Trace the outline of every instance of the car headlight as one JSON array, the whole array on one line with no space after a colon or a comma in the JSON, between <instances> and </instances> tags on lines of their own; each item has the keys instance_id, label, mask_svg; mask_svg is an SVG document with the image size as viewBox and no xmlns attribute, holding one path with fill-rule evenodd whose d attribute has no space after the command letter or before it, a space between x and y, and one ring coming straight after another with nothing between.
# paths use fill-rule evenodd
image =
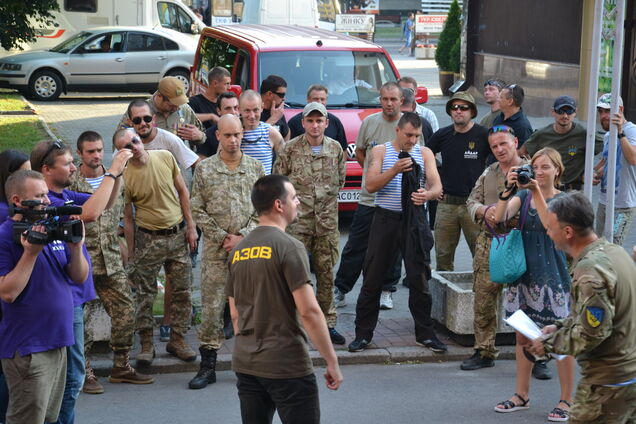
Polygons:
<instances>
[{"instance_id":1,"label":"car headlight","mask_svg":"<svg viewBox=\"0 0 636 424\"><path fill-rule=\"evenodd\" d=\"M22 65L21 64L11 63L0 63L0 70L9 71L20 71L22 67Z\"/></svg>"}]
</instances>

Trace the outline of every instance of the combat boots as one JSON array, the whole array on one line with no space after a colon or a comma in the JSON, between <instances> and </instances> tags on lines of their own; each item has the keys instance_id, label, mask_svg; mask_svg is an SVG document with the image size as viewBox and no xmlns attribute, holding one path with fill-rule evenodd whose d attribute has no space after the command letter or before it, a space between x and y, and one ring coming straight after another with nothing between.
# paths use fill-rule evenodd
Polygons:
<instances>
[{"instance_id":1,"label":"combat boots","mask_svg":"<svg viewBox=\"0 0 636 424\"><path fill-rule=\"evenodd\" d=\"M87 359L85 369L85 379L84 384L82 390L84 393L91 394L100 394L104 393L104 389L95 375L89 361Z\"/></svg>"},{"instance_id":2,"label":"combat boots","mask_svg":"<svg viewBox=\"0 0 636 424\"><path fill-rule=\"evenodd\" d=\"M154 380L152 376L147 375L137 372L130 364L128 351L114 352L114 365L111 371L111 375L108 382L115 383L146 384L154 383Z\"/></svg>"},{"instance_id":3,"label":"combat boots","mask_svg":"<svg viewBox=\"0 0 636 424\"><path fill-rule=\"evenodd\" d=\"M187 344L183 336L173 331L171 334L170 340L166 346L166 351L169 353L186 362L190 362L195 360L197 356L196 352L191 349Z\"/></svg>"},{"instance_id":4,"label":"combat boots","mask_svg":"<svg viewBox=\"0 0 636 424\"><path fill-rule=\"evenodd\" d=\"M137 362L137 366L147 366L151 365L153 360L155 356L155 350L153 342L152 330L145 330L139 333L140 337L141 349L136 358Z\"/></svg>"},{"instance_id":5,"label":"combat boots","mask_svg":"<svg viewBox=\"0 0 636 424\"><path fill-rule=\"evenodd\" d=\"M205 388L208 384L212 384L216 382L216 374L215 372L217 356L217 351L214 349L207 349L202 346L199 349L201 356L201 362L199 371L193 379L189 383L189 389L200 389Z\"/></svg>"}]
</instances>

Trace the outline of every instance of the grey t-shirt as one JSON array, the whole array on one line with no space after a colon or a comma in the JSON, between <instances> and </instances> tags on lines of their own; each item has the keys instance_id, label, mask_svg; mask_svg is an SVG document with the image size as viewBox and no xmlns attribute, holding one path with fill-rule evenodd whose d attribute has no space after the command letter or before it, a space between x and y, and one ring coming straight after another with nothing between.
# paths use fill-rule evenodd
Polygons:
<instances>
[{"instance_id":1,"label":"grey t-shirt","mask_svg":"<svg viewBox=\"0 0 636 424\"><path fill-rule=\"evenodd\" d=\"M150 142L143 145L146 150L167 150L174 156L181 171L183 174L189 168L198 160L198 156L177 136L172 133L157 127L157 133L154 139Z\"/></svg>"}]
</instances>

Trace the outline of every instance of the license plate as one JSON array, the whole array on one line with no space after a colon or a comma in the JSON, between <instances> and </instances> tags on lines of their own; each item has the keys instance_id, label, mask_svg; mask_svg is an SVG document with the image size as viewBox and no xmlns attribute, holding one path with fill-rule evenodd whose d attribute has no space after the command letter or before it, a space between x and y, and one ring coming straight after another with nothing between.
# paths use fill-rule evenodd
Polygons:
<instances>
[{"instance_id":1,"label":"license plate","mask_svg":"<svg viewBox=\"0 0 636 424\"><path fill-rule=\"evenodd\" d=\"M354 203L359 201L360 194L360 190L343 190L338 192L338 202L341 203Z\"/></svg>"}]
</instances>

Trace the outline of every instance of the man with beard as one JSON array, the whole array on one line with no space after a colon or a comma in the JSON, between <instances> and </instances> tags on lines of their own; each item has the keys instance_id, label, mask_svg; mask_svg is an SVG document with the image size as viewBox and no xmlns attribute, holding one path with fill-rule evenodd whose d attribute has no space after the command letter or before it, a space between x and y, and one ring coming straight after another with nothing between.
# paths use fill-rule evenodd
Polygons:
<instances>
[{"instance_id":1,"label":"man with beard","mask_svg":"<svg viewBox=\"0 0 636 424\"><path fill-rule=\"evenodd\" d=\"M104 210L112 207L117 199L121 182L119 178L132 154L128 151L118 152L98 189L92 194L74 192L66 189L71 185L71 179L77 169L73 163L73 156L70 148L59 141L44 141L37 144L30 154L31 166L33 170L41 172L49 189L48 195L52 206L62 206L70 202L82 206L82 213L79 218L85 222L95 222ZM75 344L67 348L67 374L65 391L59 418L59 424L74 423L74 407L85 379L83 306L86 302L95 299L96 296L91 273L87 280L83 285L71 285L74 305L73 327L75 339ZM88 261L89 256L85 246L83 250Z\"/></svg>"}]
</instances>

